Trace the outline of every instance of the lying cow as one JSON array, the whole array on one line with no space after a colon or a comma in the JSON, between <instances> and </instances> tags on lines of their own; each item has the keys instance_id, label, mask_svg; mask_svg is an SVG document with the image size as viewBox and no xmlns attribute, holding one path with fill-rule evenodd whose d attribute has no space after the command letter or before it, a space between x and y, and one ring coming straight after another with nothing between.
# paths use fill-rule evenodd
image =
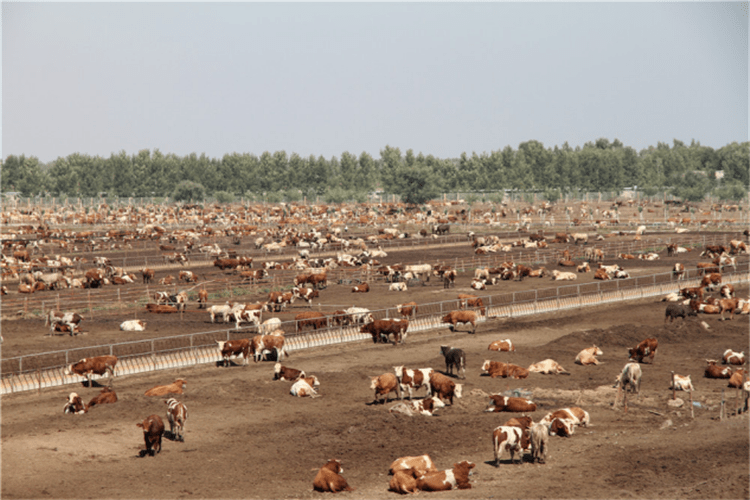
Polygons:
<instances>
[{"instance_id":1,"label":"lying cow","mask_svg":"<svg viewBox=\"0 0 750 500\"><path fill-rule=\"evenodd\" d=\"M77 393L73 392L69 394L68 400L65 405L63 411L66 414L83 414L87 412L87 409L80 396Z\"/></svg>"},{"instance_id":2,"label":"lying cow","mask_svg":"<svg viewBox=\"0 0 750 500\"><path fill-rule=\"evenodd\" d=\"M716 360L707 360L707 365L704 374L705 378L724 379L728 379L731 377L732 371L729 367L722 368L716 365Z\"/></svg>"},{"instance_id":3,"label":"lying cow","mask_svg":"<svg viewBox=\"0 0 750 500\"><path fill-rule=\"evenodd\" d=\"M470 489L469 476L471 469L475 467L475 464L467 461L453 464L453 468L447 470L436 472L430 472L423 475L417 480L417 486L419 490L426 491L447 491L455 488L460 489Z\"/></svg>"},{"instance_id":4,"label":"lying cow","mask_svg":"<svg viewBox=\"0 0 750 500\"><path fill-rule=\"evenodd\" d=\"M99 394L93 397L89 402L86 408L87 411L91 409L94 405L109 404L117 403L118 399L116 393L110 388L104 387Z\"/></svg>"},{"instance_id":5,"label":"lying cow","mask_svg":"<svg viewBox=\"0 0 750 500\"><path fill-rule=\"evenodd\" d=\"M493 342L488 346L488 350L494 351L509 352L515 352L515 347L510 339L506 339L502 340L498 340Z\"/></svg>"},{"instance_id":6,"label":"lying cow","mask_svg":"<svg viewBox=\"0 0 750 500\"><path fill-rule=\"evenodd\" d=\"M431 472L437 472L437 469L429 455L423 455L421 456L410 456L398 458L390 465L389 474L394 474L399 471L404 471L409 469L413 469L421 475Z\"/></svg>"},{"instance_id":7,"label":"lying cow","mask_svg":"<svg viewBox=\"0 0 750 500\"><path fill-rule=\"evenodd\" d=\"M601 349L594 345L592 347L584 349L576 356L575 361L576 364L584 365L597 365L601 364L596 357L604 354Z\"/></svg>"},{"instance_id":8,"label":"lying cow","mask_svg":"<svg viewBox=\"0 0 750 500\"><path fill-rule=\"evenodd\" d=\"M545 374L561 374L570 375L570 372L564 369L560 364L555 361L551 359L546 359L546 360L530 365L528 369L529 372L533 372Z\"/></svg>"},{"instance_id":9,"label":"lying cow","mask_svg":"<svg viewBox=\"0 0 750 500\"><path fill-rule=\"evenodd\" d=\"M145 331L146 326L146 322L141 320L128 320L121 323L120 328L121 331Z\"/></svg>"},{"instance_id":10,"label":"lying cow","mask_svg":"<svg viewBox=\"0 0 750 500\"><path fill-rule=\"evenodd\" d=\"M426 416L434 416L434 413L437 409L446 407L444 402L437 396L423 398L425 399L398 403L389 409L389 413L403 413L409 416L412 416L416 414Z\"/></svg>"},{"instance_id":11,"label":"lying cow","mask_svg":"<svg viewBox=\"0 0 750 500\"><path fill-rule=\"evenodd\" d=\"M340 460L335 459L331 459L322 467L318 471L313 482L313 487L314 491L336 493L342 491L353 491L341 474L343 473Z\"/></svg>"},{"instance_id":12,"label":"lying cow","mask_svg":"<svg viewBox=\"0 0 750 500\"><path fill-rule=\"evenodd\" d=\"M670 384L670 389L686 391L694 391L694 388L692 384L690 375L683 376L674 373L673 378L673 384Z\"/></svg>"},{"instance_id":13,"label":"lying cow","mask_svg":"<svg viewBox=\"0 0 750 500\"><path fill-rule=\"evenodd\" d=\"M517 397L506 397L498 394L496 395L491 395L489 404L485 411L486 412L535 412L537 407L533 401L523 398Z\"/></svg>"},{"instance_id":14,"label":"lying cow","mask_svg":"<svg viewBox=\"0 0 750 500\"><path fill-rule=\"evenodd\" d=\"M504 378L508 377L518 379L524 379L528 377L529 371L517 365L489 360L485 360L482 366L482 370L487 373L492 378L500 377Z\"/></svg>"},{"instance_id":15,"label":"lying cow","mask_svg":"<svg viewBox=\"0 0 750 500\"><path fill-rule=\"evenodd\" d=\"M722 363L724 364L741 365L745 365L745 358L744 351L738 353L728 348L723 354Z\"/></svg>"},{"instance_id":16,"label":"lying cow","mask_svg":"<svg viewBox=\"0 0 750 500\"><path fill-rule=\"evenodd\" d=\"M186 385L186 381L183 379L178 379L171 384L161 386L157 386L150 389L145 392L145 396L165 396L169 394L183 394L183 390Z\"/></svg>"},{"instance_id":17,"label":"lying cow","mask_svg":"<svg viewBox=\"0 0 750 500\"><path fill-rule=\"evenodd\" d=\"M320 386L320 382L314 374L313 376L302 378L296 381L291 387L290 392L293 396L314 398L319 396L317 388Z\"/></svg>"},{"instance_id":18,"label":"lying cow","mask_svg":"<svg viewBox=\"0 0 750 500\"><path fill-rule=\"evenodd\" d=\"M274 375L273 380L291 381L292 382L299 380L301 378L305 378L305 372L303 371L292 368L282 366L281 363L277 362L274 367Z\"/></svg>"}]
</instances>

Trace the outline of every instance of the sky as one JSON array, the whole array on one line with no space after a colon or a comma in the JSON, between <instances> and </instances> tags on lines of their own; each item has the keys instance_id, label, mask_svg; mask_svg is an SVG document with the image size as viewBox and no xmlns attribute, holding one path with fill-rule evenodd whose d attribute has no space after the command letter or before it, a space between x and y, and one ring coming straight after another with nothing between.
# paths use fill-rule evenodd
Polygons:
<instances>
[{"instance_id":1,"label":"sky","mask_svg":"<svg viewBox=\"0 0 750 500\"><path fill-rule=\"evenodd\" d=\"M182 156L195 153L217 158L234 153L285 152L328 157L367 152L377 159L386 145L442 158L494 151L535 139L552 148L566 142L574 148L602 137L639 149L676 139L719 148L733 141L748 141L748 2L612 3L593 2L369 3L107 3L31 3L2 1L2 157L24 154L48 162L75 152L106 157L124 150L131 155L145 148Z\"/></svg>"}]
</instances>

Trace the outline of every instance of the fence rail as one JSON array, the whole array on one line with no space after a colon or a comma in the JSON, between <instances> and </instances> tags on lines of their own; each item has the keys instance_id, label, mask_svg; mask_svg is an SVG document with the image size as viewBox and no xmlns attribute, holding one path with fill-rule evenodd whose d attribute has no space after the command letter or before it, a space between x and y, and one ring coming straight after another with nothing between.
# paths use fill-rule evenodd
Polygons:
<instances>
[{"instance_id":1,"label":"fence rail","mask_svg":"<svg viewBox=\"0 0 750 500\"><path fill-rule=\"evenodd\" d=\"M124 375L217 362L220 358L215 341L247 337L251 330L222 329L171 337L73 349L3 359L0 394L5 394L75 383L81 380L80 376L64 374L65 366L81 358L109 354L118 356L117 374ZM489 318L516 317L585 307L663 295L687 287L697 286L701 278L692 269L683 280L674 281L671 272L627 279L557 287L537 290L482 296L487 312L478 321L485 321ZM314 331L286 334L285 347L289 352L335 344L363 341L371 338L369 334L360 332L360 326L336 326ZM442 315L459 308L458 299L420 305L418 315L410 319L409 334L441 327ZM748 262L742 262L737 270L724 274L723 283L748 283ZM374 318L399 317L394 308L372 311ZM281 329L297 332L296 322L284 322Z\"/></svg>"}]
</instances>

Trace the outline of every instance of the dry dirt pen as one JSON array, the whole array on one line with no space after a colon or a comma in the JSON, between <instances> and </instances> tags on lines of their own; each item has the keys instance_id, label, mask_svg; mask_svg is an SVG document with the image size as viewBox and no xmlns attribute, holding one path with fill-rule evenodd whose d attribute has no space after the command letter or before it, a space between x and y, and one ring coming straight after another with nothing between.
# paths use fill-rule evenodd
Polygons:
<instances>
[{"instance_id":1,"label":"dry dirt pen","mask_svg":"<svg viewBox=\"0 0 750 500\"><path fill-rule=\"evenodd\" d=\"M222 329L179 336L75 349L2 359L2 384L0 388L2 394L26 391L80 382L80 376L63 374L67 365L82 358L108 354L119 357L116 372L119 376L218 362L220 358L215 341L241 338L254 334L247 330ZM614 281L555 287L530 291L483 296L487 310L486 316L479 318L478 322L502 318L509 318L588 307L656 296L662 296L685 287L697 286L701 281L696 272L694 276L675 282L670 272ZM286 347L290 352L335 344L366 341L371 338L369 334L360 332L360 326L332 326L315 332L286 334ZM445 327L441 320L445 313L460 308L457 300L420 305L418 316L410 320L408 334ZM738 266L738 270L723 274L723 283L748 283L748 264L746 260ZM399 317L394 309L372 310L374 318ZM295 322L282 322L282 329L289 332L298 330Z\"/></svg>"}]
</instances>

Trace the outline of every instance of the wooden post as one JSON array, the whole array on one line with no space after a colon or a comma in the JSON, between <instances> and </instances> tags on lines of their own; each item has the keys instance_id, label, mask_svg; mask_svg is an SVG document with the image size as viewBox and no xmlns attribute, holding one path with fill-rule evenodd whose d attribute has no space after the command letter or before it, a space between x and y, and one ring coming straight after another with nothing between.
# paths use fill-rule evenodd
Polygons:
<instances>
[{"instance_id":1,"label":"wooden post","mask_svg":"<svg viewBox=\"0 0 750 500\"><path fill-rule=\"evenodd\" d=\"M695 419L694 418L694 406L693 402L692 391L689 391L689 395L691 414L691 418Z\"/></svg>"},{"instance_id":2,"label":"wooden post","mask_svg":"<svg viewBox=\"0 0 750 500\"><path fill-rule=\"evenodd\" d=\"M726 390L722 389L722 397L720 411L720 420L722 420L723 422L725 411L725 400L724 395L725 391Z\"/></svg>"},{"instance_id":3,"label":"wooden post","mask_svg":"<svg viewBox=\"0 0 750 500\"><path fill-rule=\"evenodd\" d=\"M675 382L674 371L671 372L672 390L672 399L675 400L676 398L676 393Z\"/></svg>"}]
</instances>

